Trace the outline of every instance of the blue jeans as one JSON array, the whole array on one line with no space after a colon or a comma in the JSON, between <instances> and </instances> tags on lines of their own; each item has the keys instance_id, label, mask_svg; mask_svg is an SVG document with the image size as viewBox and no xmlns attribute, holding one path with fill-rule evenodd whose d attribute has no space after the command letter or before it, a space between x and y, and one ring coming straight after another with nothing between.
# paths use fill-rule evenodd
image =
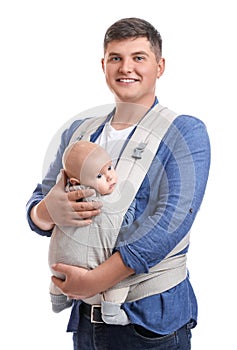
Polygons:
<instances>
[{"instance_id":1,"label":"blue jeans","mask_svg":"<svg viewBox=\"0 0 237 350\"><path fill-rule=\"evenodd\" d=\"M171 334L163 336L156 336L155 333L150 332L141 327L131 324L124 326L112 325L96 323L91 323L89 317L81 314L78 332L73 334L73 340L74 350L133 350L131 349L140 350L191 350L191 327L189 323L175 332Z\"/></svg>"}]
</instances>

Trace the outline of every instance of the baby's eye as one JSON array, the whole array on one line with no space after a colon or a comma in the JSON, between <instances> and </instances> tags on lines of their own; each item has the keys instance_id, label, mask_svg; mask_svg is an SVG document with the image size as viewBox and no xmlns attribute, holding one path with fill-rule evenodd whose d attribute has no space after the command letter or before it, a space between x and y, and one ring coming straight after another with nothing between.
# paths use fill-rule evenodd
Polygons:
<instances>
[{"instance_id":1,"label":"baby's eye","mask_svg":"<svg viewBox=\"0 0 237 350\"><path fill-rule=\"evenodd\" d=\"M108 169L109 171L112 170L112 165L108 166Z\"/></svg>"},{"instance_id":2,"label":"baby's eye","mask_svg":"<svg viewBox=\"0 0 237 350\"><path fill-rule=\"evenodd\" d=\"M97 177L98 179L102 178L102 174L98 174Z\"/></svg>"}]
</instances>

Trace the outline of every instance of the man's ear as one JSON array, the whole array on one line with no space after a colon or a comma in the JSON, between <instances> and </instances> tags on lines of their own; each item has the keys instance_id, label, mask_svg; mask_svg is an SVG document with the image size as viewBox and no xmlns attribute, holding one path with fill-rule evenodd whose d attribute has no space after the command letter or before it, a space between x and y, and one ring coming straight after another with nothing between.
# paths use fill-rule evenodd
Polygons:
<instances>
[{"instance_id":1,"label":"man's ear","mask_svg":"<svg viewBox=\"0 0 237 350\"><path fill-rule=\"evenodd\" d=\"M105 61L103 57L101 60L101 64L103 72L105 73Z\"/></svg>"},{"instance_id":2,"label":"man's ear","mask_svg":"<svg viewBox=\"0 0 237 350\"><path fill-rule=\"evenodd\" d=\"M165 60L164 58L160 58L159 62L158 63L157 78L158 79L161 77L164 72L165 68Z\"/></svg>"},{"instance_id":3,"label":"man's ear","mask_svg":"<svg viewBox=\"0 0 237 350\"><path fill-rule=\"evenodd\" d=\"M72 186L73 185L74 186L75 185L79 185L80 183L80 181L76 178L71 177L69 180Z\"/></svg>"}]
</instances>

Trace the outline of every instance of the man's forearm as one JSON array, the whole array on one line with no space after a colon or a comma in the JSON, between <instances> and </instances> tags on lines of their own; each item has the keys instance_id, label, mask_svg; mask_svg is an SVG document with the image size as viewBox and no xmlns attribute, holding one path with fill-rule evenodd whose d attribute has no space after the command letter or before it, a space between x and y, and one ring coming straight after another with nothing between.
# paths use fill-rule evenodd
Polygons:
<instances>
[{"instance_id":1,"label":"man's forearm","mask_svg":"<svg viewBox=\"0 0 237 350\"><path fill-rule=\"evenodd\" d=\"M65 275L65 280L62 280L54 276L52 278L53 282L62 290L62 292L72 298L79 299L84 299L95 295L109 289L114 286L121 281L134 274L134 270L130 268L125 265L119 252L113 253L113 255L100 265L94 269L89 271L83 268L62 264L57 264L53 266L53 270L54 270Z\"/></svg>"},{"instance_id":2,"label":"man's forearm","mask_svg":"<svg viewBox=\"0 0 237 350\"><path fill-rule=\"evenodd\" d=\"M46 231L50 230L54 227L54 223L50 215L49 214L46 206L44 200L43 200L40 202L31 209L30 215L31 219L34 223L37 226L41 229Z\"/></svg>"},{"instance_id":3,"label":"man's forearm","mask_svg":"<svg viewBox=\"0 0 237 350\"><path fill-rule=\"evenodd\" d=\"M131 275L134 274L134 270L129 267L125 265L119 252L116 252L108 259L103 263L97 267L93 270L91 270L88 276L88 281L92 286L96 285L98 289L96 292L102 292L114 286Z\"/></svg>"}]
</instances>

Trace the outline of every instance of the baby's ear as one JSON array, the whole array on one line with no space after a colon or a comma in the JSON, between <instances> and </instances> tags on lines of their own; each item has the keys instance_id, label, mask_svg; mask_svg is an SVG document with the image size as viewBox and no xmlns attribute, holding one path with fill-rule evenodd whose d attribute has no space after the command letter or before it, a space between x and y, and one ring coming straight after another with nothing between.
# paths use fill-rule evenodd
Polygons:
<instances>
[{"instance_id":1,"label":"baby's ear","mask_svg":"<svg viewBox=\"0 0 237 350\"><path fill-rule=\"evenodd\" d=\"M80 183L80 181L76 178L71 177L69 180L72 186L73 185L74 186L75 185L79 185Z\"/></svg>"}]
</instances>

